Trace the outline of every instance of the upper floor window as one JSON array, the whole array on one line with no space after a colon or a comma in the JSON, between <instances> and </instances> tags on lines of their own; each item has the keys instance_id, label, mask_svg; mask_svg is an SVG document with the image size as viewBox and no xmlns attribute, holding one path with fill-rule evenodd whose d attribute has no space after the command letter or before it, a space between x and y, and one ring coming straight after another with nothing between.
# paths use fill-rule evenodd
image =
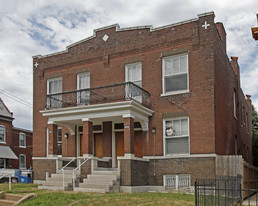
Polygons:
<instances>
[{"instance_id":1,"label":"upper floor window","mask_svg":"<svg viewBox=\"0 0 258 206\"><path fill-rule=\"evenodd\" d=\"M20 133L19 136L19 146L22 147L26 147L26 135L24 133Z\"/></svg>"},{"instance_id":2,"label":"upper floor window","mask_svg":"<svg viewBox=\"0 0 258 206\"><path fill-rule=\"evenodd\" d=\"M163 58L162 64L163 84L163 94L174 94L179 93L186 92L189 90L188 79L188 54L180 54L182 55L177 55Z\"/></svg>"},{"instance_id":3,"label":"upper floor window","mask_svg":"<svg viewBox=\"0 0 258 206\"><path fill-rule=\"evenodd\" d=\"M233 95L233 101L234 113L234 117L237 118L237 109L236 100L237 102L236 97L236 91L234 88Z\"/></svg>"},{"instance_id":4,"label":"upper floor window","mask_svg":"<svg viewBox=\"0 0 258 206\"><path fill-rule=\"evenodd\" d=\"M132 82L137 85L137 86L142 87L142 64L141 62L137 62L139 63L127 64L125 67L125 81L128 82ZM142 102L142 90L139 88L135 86L131 85L127 85L126 90L126 96L135 100Z\"/></svg>"},{"instance_id":5,"label":"upper floor window","mask_svg":"<svg viewBox=\"0 0 258 206\"><path fill-rule=\"evenodd\" d=\"M249 133L249 116L247 112L246 113L246 132Z\"/></svg>"},{"instance_id":6,"label":"upper floor window","mask_svg":"<svg viewBox=\"0 0 258 206\"><path fill-rule=\"evenodd\" d=\"M83 90L86 89L90 88L90 74L88 71L87 73L83 73L77 74L77 90L81 90L77 92L77 104L88 104L90 99L90 92L86 90L87 91Z\"/></svg>"},{"instance_id":7,"label":"upper floor window","mask_svg":"<svg viewBox=\"0 0 258 206\"><path fill-rule=\"evenodd\" d=\"M245 117L246 119L245 114L245 107L243 107L242 110L242 124L245 125Z\"/></svg>"},{"instance_id":8,"label":"upper floor window","mask_svg":"<svg viewBox=\"0 0 258 206\"><path fill-rule=\"evenodd\" d=\"M141 62L137 62L139 63L127 64L125 67L125 81L128 82L132 82L140 87L142 87L142 66Z\"/></svg>"},{"instance_id":9,"label":"upper floor window","mask_svg":"<svg viewBox=\"0 0 258 206\"><path fill-rule=\"evenodd\" d=\"M189 128L188 117L183 117L181 118L165 119L163 124L164 128L163 127L164 143L164 154L166 155L181 154L189 154Z\"/></svg>"},{"instance_id":10,"label":"upper floor window","mask_svg":"<svg viewBox=\"0 0 258 206\"><path fill-rule=\"evenodd\" d=\"M0 126L0 143L5 143L6 141L6 137L5 126L1 125Z\"/></svg>"},{"instance_id":11,"label":"upper floor window","mask_svg":"<svg viewBox=\"0 0 258 206\"><path fill-rule=\"evenodd\" d=\"M50 107L60 107L62 104L62 95L60 94L56 94L62 92L62 78L54 78L52 79L47 80L47 92L48 96L50 94L52 95L47 98L47 102Z\"/></svg>"}]
</instances>

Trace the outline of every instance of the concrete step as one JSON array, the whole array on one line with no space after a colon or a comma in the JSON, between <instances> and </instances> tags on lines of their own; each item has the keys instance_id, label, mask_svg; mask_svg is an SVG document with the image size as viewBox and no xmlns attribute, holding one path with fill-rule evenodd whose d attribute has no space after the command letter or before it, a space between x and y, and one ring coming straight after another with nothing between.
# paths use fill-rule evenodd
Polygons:
<instances>
[{"instance_id":1,"label":"concrete step","mask_svg":"<svg viewBox=\"0 0 258 206\"><path fill-rule=\"evenodd\" d=\"M38 189L52 190L57 191L63 191L63 187L61 186L38 186ZM66 186L65 190L72 190L72 188L67 188Z\"/></svg>"},{"instance_id":2,"label":"concrete step","mask_svg":"<svg viewBox=\"0 0 258 206\"><path fill-rule=\"evenodd\" d=\"M51 177L49 178L55 178L59 179L63 178L63 175L61 174L51 174ZM73 176L73 174L64 174L64 178L72 178Z\"/></svg>"},{"instance_id":3,"label":"concrete step","mask_svg":"<svg viewBox=\"0 0 258 206\"><path fill-rule=\"evenodd\" d=\"M107 193L110 191L105 189L91 188L85 188L75 187L74 191L81 192L87 192L102 193Z\"/></svg>"},{"instance_id":4,"label":"concrete step","mask_svg":"<svg viewBox=\"0 0 258 206\"><path fill-rule=\"evenodd\" d=\"M23 198L25 196L21 195L13 194L5 193L5 199L8 200L17 201Z\"/></svg>"},{"instance_id":5,"label":"concrete step","mask_svg":"<svg viewBox=\"0 0 258 206\"><path fill-rule=\"evenodd\" d=\"M46 182L41 186L57 186L60 187L58 186L63 187L63 182ZM73 184L71 183L65 183L65 185L64 183L65 187L71 186Z\"/></svg>"},{"instance_id":6,"label":"concrete step","mask_svg":"<svg viewBox=\"0 0 258 206\"><path fill-rule=\"evenodd\" d=\"M94 170L92 173L92 175L115 175L119 177L120 177L120 172L116 170Z\"/></svg>"},{"instance_id":7,"label":"concrete step","mask_svg":"<svg viewBox=\"0 0 258 206\"><path fill-rule=\"evenodd\" d=\"M119 177L116 175L99 175L91 174L86 176L88 177L86 178L91 179L98 179L105 180L103 179L115 180L119 180Z\"/></svg>"},{"instance_id":8,"label":"concrete step","mask_svg":"<svg viewBox=\"0 0 258 206\"><path fill-rule=\"evenodd\" d=\"M66 167L64 170L65 173L72 173L73 170L77 168L74 167ZM57 173L63 173L63 170L58 170Z\"/></svg>"},{"instance_id":9,"label":"concrete step","mask_svg":"<svg viewBox=\"0 0 258 206\"><path fill-rule=\"evenodd\" d=\"M118 182L118 181L107 179L83 179L83 183L94 184L103 184L112 185Z\"/></svg>"},{"instance_id":10,"label":"concrete step","mask_svg":"<svg viewBox=\"0 0 258 206\"><path fill-rule=\"evenodd\" d=\"M79 182L79 187L82 188L90 188L103 189L107 190L111 189L112 186L111 185L101 184L102 185L98 184L99 185L94 184L80 183Z\"/></svg>"},{"instance_id":11,"label":"concrete step","mask_svg":"<svg viewBox=\"0 0 258 206\"><path fill-rule=\"evenodd\" d=\"M0 199L0 205L3 206L10 206L14 205L17 201L2 199Z\"/></svg>"},{"instance_id":12,"label":"concrete step","mask_svg":"<svg viewBox=\"0 0 258 206\"><path fill-rule=\"evenodd\" d=\"M58 182L56 183L61 182L63 182L63 179L59 179L53 178L54 179L50 178L45 182ZM72 183L72 179L65 179L64 182L67 183Z\"/></svg>"}]
</instances>

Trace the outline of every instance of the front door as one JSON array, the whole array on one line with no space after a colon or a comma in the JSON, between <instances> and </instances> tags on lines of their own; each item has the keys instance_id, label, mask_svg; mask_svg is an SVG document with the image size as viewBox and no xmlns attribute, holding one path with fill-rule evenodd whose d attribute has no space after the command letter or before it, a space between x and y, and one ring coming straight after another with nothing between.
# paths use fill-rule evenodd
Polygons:
<instances>
[{"instance_id":1,"label":"front door","mask_svg":"<svg viewBox=\"0 0 258 206\"><path fill-rule=\"evenodd\" d=\"M118 163L117 156L124 156L124 133L122 132L117 132L115 133L116 145L115 143L116 149L116 167L118 167Z\"/></svg>"},{"instance_id":2,"label":"front door","mask_svg":"<svg viewBox=\"0 0 258 206\"><path fill-rule=\"evenodd\" d=\"M103 156L103 145L102 138L102 134L100 134L96 133L95 135L94 133L94 156L97 157L102 158Z\"/></svg>"}]
</instances>

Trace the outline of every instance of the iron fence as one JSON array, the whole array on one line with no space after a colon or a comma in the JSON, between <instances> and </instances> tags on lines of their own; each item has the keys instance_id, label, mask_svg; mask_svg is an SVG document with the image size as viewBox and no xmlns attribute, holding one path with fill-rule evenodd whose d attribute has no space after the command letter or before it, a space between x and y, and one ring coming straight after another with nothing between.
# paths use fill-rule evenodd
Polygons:
<instances>
[{"instance_id":1,"label":"iron fence","mask_svg":"<svg viewBox=\"0 0 258 206\"><path fill-rule=\"evenodd\" d=\"M243 189L241 183L242 179L240 174L237 176L223 176L217 177L213 179L197 179L195 182L195 206L229 206L244 205L249 206L253 205L258 206L257 197L258 189Z\"/></svg>"},{"instance_id":2,"label":"iron fence","mask_svg":"<svg viewBox=\"0 0 258 206\"><path fill-rule=\"evenodd\" d=\"M70 91L60 92L62 93L48 94L47 96L46 107L47 109L58 108L62 108L74 106L84 105L88 105L102 103L107 103L119 101L133 100L137 102L146 107L150 108L151 104L150 99L150 93L137 85L131 82L124 82L124 83L102 86L93 88L83 89Z\"/></svg>"}]
</instances>

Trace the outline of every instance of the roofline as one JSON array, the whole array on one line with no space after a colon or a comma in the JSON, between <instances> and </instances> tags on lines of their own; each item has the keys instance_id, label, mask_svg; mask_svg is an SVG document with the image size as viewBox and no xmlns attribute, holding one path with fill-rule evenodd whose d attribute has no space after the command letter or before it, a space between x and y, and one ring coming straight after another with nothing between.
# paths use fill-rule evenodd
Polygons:
<instances>
[{"instance_id":1,"label":"roofline","mask_svg":"<svg viewBox=\"0 0 258 206\"><path fill-rule=\"evenodd\" d=\"M22 129L24 128L13 127L13 129L19 130L24 132L33 133L33 131L32 130Z\"/></svg>"},{"instance_id":2,"label":"roofline","mask_svg":"<svg viewBox=\"0 0 258 206\"><path fill-rule=\"evenodd\" d=\"M2 103L7 110L10 114L12 116L10 117L2 115L0 115L1 116L2 116L14 119L12 113L13 112L10 112L10 111L1 98L0 97L0 102L2 102Z\"/></svg>"},{"instance_id":3,"label":"roofline","mask_svg":"<svg viewBox=\"0 0 258 206\"><path fill-rule=\"evenodd\" d=\"M167 25L155 28L154 29L152 25L148 25L132 27L120 28L119 24L118 23L103 27L93 30L93 35L91 36L74 43L66 47L66 50L45 55L36 55L31 57L36 58L40 59L65 53L67 53L69 48L70 48L79 44L87 41L96 37L96 33L100 31L116 27L116 32L133 30L142 29L149 29L151 33L152 32L168 28L181 25L198 21L199 18L202 17L212 15L215 17L215 15L213 11L212 12L208 12L196 15L199 17L197 18L195 18Z\"/></svg>"}]
</instances>

